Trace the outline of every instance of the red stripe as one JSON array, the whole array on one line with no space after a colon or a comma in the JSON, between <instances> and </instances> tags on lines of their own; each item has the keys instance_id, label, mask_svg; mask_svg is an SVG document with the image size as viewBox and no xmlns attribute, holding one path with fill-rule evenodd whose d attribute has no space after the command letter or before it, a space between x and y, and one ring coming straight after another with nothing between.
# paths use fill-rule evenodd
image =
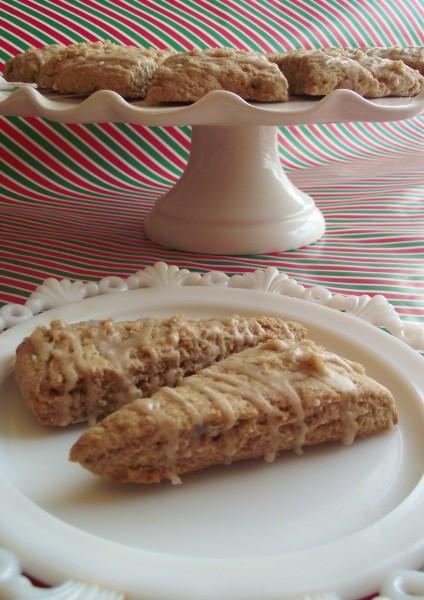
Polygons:
<instances>
[{"instance_id":1,"label":"red stripe","mask_svg":"<svg viewBox=\"0 0 424 600\"><path fill-rule=\"evenodd\" d=\"M9 5L8 11L23 20L23 23L31 25L37 29L55 39L59 39L65 45L73 42L71 37L64 35L58 30L51 27L40 18L33 17L30 13L23 10L17 9ZM57 21L61 22L62 20L59 13L55 13L43 8L40 4L31 2L31 0L25 0L26 8L31 8L42 14L46 14L47 16L51 16Z\"/></svg>"},{"instance_id":2,"label":"red stripe","mask_svg":"<svg viewBox=\"0 0 424 600\"><path fill-rule=\"evenodd\" d=\"M304 48L312 48L311 43L304 35L301 30L297 28L287 21L282 19L273 12L267 9L267 7L263 4L259 4L257 1L253 0L252 4L255 4L256 9L262 12L277 23L284 28L294 36L300 43ZM273 35L279 39L283 48L289 48L286 38L278 34L277 30L272 30ZM284 12L287 16L290 11L285 8ZM276 50L273 47L272 50Z\"/></svg>"},{"instance_id":3,"label":"red stripe","mask_svg":"<svg viewBox=\"0 0 424 600\"><path fill-rule=\"evenodd\" d=\"M220 35L224 37L235 47L240 47L240 40L236 37L228 30L223 28L215 21L206 16L205 14L197 12L192 9L184 3L180 2L177 0L173 0L173 4L178 8L186 13L191 16L202 20L202 22L208 25L217 31ZM216 45L214 41L214 46Z\"/></svg>"},{"instance_id":4,"label":"red stripe","mask_svg":"<svg viewBox=\"0 0 424 600\"><path fill-rule=\"evenodd\" d=\"M6 134L9 134L13 140L35 156L46 166L53 170L57 174L64 178L64 180L72 183L77 186L82 186L83 189L98 193L105 194L105 189L92 184L82 179L72 171L67 168L59 161L53 158L52 155L44 151L40 146L36 144L29 138L23 135L18 129L14 128L6 121L4 124L4 130Z\"/></svg>"},{"instance_id":5,"label":"red stripe","mask_svg":"<svg viewBox=\"0 0 424 600\"><path fill-rule=\"evenodd\" d=\"M121 44L128 45L134 45L134 41L121 31L113 26L88 12L82 10L75 6L70 7L68 1L59 0L55 0L55 2L58 6L83 18L86 22L91 23L105 32L109 36L120 42ZM89 39L96 40L96 36L87 30L90 34L88 35L84 33L84 36ZM71 19L71 26L76 29L74 23Z\"/></svg>"},{"instance_id":6,"label":"red stripe","mask_svg":"<svg viewBox=\"0 0 424 600\"><path fill-rule=\"evenodd\" d=\"M258 25L260 29L269 33L274 39L278 39L281 43L283 38L280 37L277 31L269 26L266 21L262 20L257 17L251 12L244 10L241 5L235 4L229 0L227 0L226 5L231 7L233 10L247 18L250 21ZM261 40L260 45L262 49L267 52L272 51L274 48L265 40Z\"/></svg>"},{"instance_id":7,"label":"red stripe","mask_svg":"<svg viewBox=\"0 0 424 600\"><path fill-rule=\"evenodd\" d=\"M75 146L69 143L54 131L49 128L41 119L32 118L31 126L59 149L63 151L68 157L74 160L81 166L105 181L115 186L124 190L130 190L139 193L139 188L135 185L131 185L111 175L105 170L98 167L94 161L90 161L85 155L77 150ZM135 195L125 194L116 190L112 190L106 187L101 189L103 193L106 188L108 194L115 194L122 197L133 198Z\"/></svg>"},{"instance_id":8,"label":"red stripe","mask_svg":"<svg viewBox=\"0 0 424 600\"><path fill-rule=\"evenodd\" d=\"M375 45L381 45L382 41L376 34L374 29L367 21L364 17L359 10L356 9L352 2L348 2L345 0L339 0L339 4L343 6L347 11L348 13L352 13L360 23L361 25L372 39ZM356 37L356 41L359 46L364 46L364 41L361 37ZM371 7L369 3L367 3L366 10L371 12ZM384 8L382 7L382 10L387 10ZM356 33L355 29L352 30Z\"/></svg>"},{"instance_id":9,"label":"red stripe","mask_svg":"<svg viewBox=\"0 0 424 600\"><path fill-rule=\"evenodd\" d=\"M263 41L253 30L249 29L240 21L238 21L229 14L219 9L218 7L214 6L209 2L202 0L197 0L197 4L201 6L205 9L221 18L226 22L230 23L235 26L238 30L242 32L259 46L263 48ZM240 44L239 40L238 45L244 49L248 49L244 42Z\"/></svg>"},{"instance_id":10,"label":"red stripe","mask_svg":"<svg viewBox=\"0 0 424 600\"><path fill-rule=\"evenodd\" d=\"M158 18L138 9L133 6L129 7L126 3L119 0L115 0L115 4L116 4L127 10L130 10L144 19L151 22L167 33L180 44L185 48L189 49L193 46L192 42L183 37L178 31L166 25ZM182 18L178 15L148 0L143 0L143 5L152 9L170 18L177 23L178 23L199 37L209 45L214 46L216 41L207 34L207 33L196 27L188 20Z\"/></svg>"},{"instance_id":11,"label":"red stripe","mask_svg":"<svg viewBox=\"0 0 424 600\"><path fill-rule=\"evenodd\" d=\"M210 46L215 46L216 42L214 38L210 37L208 33L199 28L198 26L183 18L171 11L166 9L162 6L157 5L155 2L151 2L148 0L143 0L143 4L169 18L178 23L193 33L205 42ZM144 15L145 14L132 7L132 11L133 9L136 14ZM124 4L124 1L119 4Z\"/></svg>"},{"instance_id":12,"label":"red stripe","mask_svg":"<svg viewBox=\"0 0 424 600\"><path fill-rule=\"evenodd\" d=\"M0 26L11 33L15 34L20 40L24 41L26 45L38 47L43 44L38 39L34 37L26 31L17 27L9 21L5 21L0 18Z\"/></svg>"},{"instance_id":13,"label":"red stripe","mask_svg":"<svg viewBox=\"0 0 424 600\"><path fill-rule=\"evenodd\" d=\"M102 5L99 6L97 3L90 0L84 0L84 3L100 13L107 15L113 18L114 20L124 24L132 30L142 34L144 39L145 39L153 46L160 48L164 46L162 40L146 28L146 29L141 28L137 22L126 18ZM107 21L101 21L94 17L88 13L84 13L87 19L87 17L94 22L94 18L99 23L101 23L101 27L107 31L114 29L105 22ZM123 33L119 30L119 36L121 40L128 40L122 43L129 44L134 45L134 41L132 41ZM118 32L115 36L118 37Z\"/></svg>"},{"instance_id":14,"label":"red stripe","mask_svg":"<svg viewBox=\"0 0 424 600\"><path fill-rule=\"evenodd\" d=\"M19 48L11 44L6 40L2 38L0 47L7 53L13 56L16 54L20 53L23 51ZM4 64L1 65L3 71Z\"/></svg>"},{"instance_id":15,"label":"red stripe","mask_svg":"<svg viewBox=\"0 0 424 600\"><path fill-rule=\"evenodd\" d=\"M50 180L38 174L38 173L35 169L31 168L25 163L19 160L5 149L4 150L3 158L15 169L21 174L38 184L45 187L50 190L66 196L68 194L73 198L78 198L82 200L87 200L87 195L79 194L70 191L55 184Z\"/></svg>"},{"instance_id":16,"label":"red stripe","mask_svg":"<svg viewBox=\"0 0 424 600\"><path fill-rule=\"evenodd\" d=\"M25 0L25 7L31 8L42 15L45 15L64 25L79 34L84 38L93 41L96 39L89 29L82 27L74 21L72 21L63 15L58 11L54 11L38 3L31 0ZM59 32L55 29L50 29L50 26L46 24L43 20L32 16L23 10L22 9L21 13L27 22L44 31L51 31L56 36ZM64 38L69 41L63 43L70 44L75 40L69 36ZM57 6L60 2L55 2ZM12 11L12 7L8 10Z\"/></svg>"},{"instance_id":17,"label":"red stripe","mask_svg":"<svg viewBox=\"0 0 424 600\"><path fill-rule=\"evenodd\" d=\"M153 135L146 127L143 132L144 141L148 143L168 161L181 169L184 169L185 163L181 158L171 150L157 137ZM149 159L147 155L129 138L120 130L114 127L110 124L103 124L103 129L111 134L117 142L122 144L135 158L140 158L143 164L146 164ZM151 162L158 174L162 171L162 175L175 181L175 176L168 171L152 160Z\"/></svg>"},{"instance_id":18,"label":"red stripe","mask_svg":"<svg viewBox=\"0 0 424 600\"><path fill-rule=\"evenodd\" d=\"M105 203L110 203L111 199L107 197L101 198L97 198L95 202L91 197L90 204L85 207L81 205L81 202L76 202L71 199L66 197L66 194L60 194L65 196L58 199L55 195L49 196L39 194L33 190L17 182L3 174L4 180L8 182L8 186L10 190L22 196L22 200L18 200L13 198L2 197L1 201L9 202L11 204L17 204L20 208L27 203L29 199L39 201L36 207L43 206L47 207L51 210L52 205L58 201L60 202L60 210L63 211L64 207L68 208L81 214L91 213L93 209L97 209L100 207L105 211ZM114 204L118 202L119 204L116 208L116 212L121 209L122 199L114 197L113 202ZM125 207L126 212L131 211L131 205L127 204ZM86 196L83 196L83 199L87 200ZM142 189L139 194L142 196ZM49 193L48 188L45 192Z\"/></svg>"},{"instance_id":19,"label":"red stripe","mask_svg":"<svg viewBox=\"0 0 424 600\"><path fill-rule=\"evenodd\" d=\"M325 24L325 26L337 40L340 46L345 46L349 43L347 40L334 24L333 20L329 19L325 14L316 10L306 2L306 3L301 0L292 0L292 4L297 6L303 11L315 17L321 24ZM305 26L310 28L312 24L306 19L302 21ZM300 22L299 14L295 11L294 16ZM318 36L318 30L314 23L313 28ZM273 4L278 4L273 0L268 0ZM325 40L324 45L328 46L328 40ZM317 0L316 4L321 3Z\"/></svg>"},{"instance_id":20,"label":"red stripe","mask_svg":"<svg viewBox=\"0 0 424 600\"><path fill-rule=\"evenodd\" d=\"M316 28L315 24L302 17L298 12L294 11L287 6L284 8L283 17L285 13L292 18L309 31L313 35L318 39L323 47L328 46L328 41L322 33L318 28ZM281 3L274 0L268 0L270 4L274 6L279 12L283 12L282 11ZM296 37L300 37L298 36L301 35L300 31L294 29ZM308 40L306 48L311 48L311 44ZM282 24L285 26L283 18ZM331 23L329 28L331 30ZM339 36L341 35L337 32Z\"/></svg>"},{"instance_id":21,"label":"red stripe","mask_svg":"<svg viewBox=\"0 0 424 600\"><path fill-rule=\"evenodd\" d=\"M94 137L90 135L86 129L80 125L76 124L72 124L68 126L79 136L90 145L92 149L102 153L104 157L112 162L114 166L133 176L133 173L137 173L137 177L142 181L149 181L154 183L154 180L148 180L137 172L131 169L105 146ZM158 174L172 182L169 172L157 166L147 155L143 155L144 165L153 170ZM119 132L116 128L113 132L114 137L118 138ZM102 127L107 129L111 127L111 124L102 124Z\"/></svg>"},{"instance_id":22,"label":"red stripe","mask_svg":"<svg viewBox=\"0 0 424 600\"><path fill-rule=\"evenodd\" d=\"M378 10L375 9L371 2L367 3L367 9L372 15L375 21L377 21L381 28L389 39L391 44L396 47L399 43L402 47L407 45L405 38L409 37L405 28L394 12L390 8L390 3L386 1L382 7L378 7ZM396 37L390 28L387 24L389 19L396 24L396 28L402 33L402 38ZM370 33L377 46L381 44L380 39L372 35L372 29ZM381 18L383 14L385 18ZM387 43L383 44L387 46Z\"/></svg>"}]
</instances>

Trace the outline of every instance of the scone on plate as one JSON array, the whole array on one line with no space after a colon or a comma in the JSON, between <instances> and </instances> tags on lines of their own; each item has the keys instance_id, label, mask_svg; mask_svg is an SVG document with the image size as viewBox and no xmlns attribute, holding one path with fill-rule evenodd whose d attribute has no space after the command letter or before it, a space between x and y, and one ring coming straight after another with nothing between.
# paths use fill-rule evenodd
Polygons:
<instances>
[{"instance_id":1,"label":"scone on plate","mask_svg":"<svg viewBox=\"0 0 424 600\"><path fill-rule=\"evenodd\" d=\"M98 90L104 89L114 91L127 98L144 98L151 79L158 66L173 51L117 45L109 41L77 44L65 48L63 52L54 55L41 66L37 83L40 88L49 89L62 94L88 95Z\"/></svg>"},{"instance_id":2,"label":"scone on plate","mask_svg":"<svg viewBox=\"0 0 424 600\"><path fill-rule=\"evenodd\" d=\"M211 91L218 90L224 90L232 92L247 100L267 102L279 102L288 100L288 94L287 81L277 67L268 61L266 57L253 52L246 52L229 48L219 48L206 50L196 50L171 56L164 61L153 77L147 96L148 103L153 104L173 102L195 102Z\"/></svg>"},{"instance_id":3,"label":"scone on plate","mask_svg":"<svg viewBox=\"0 0 424 600\"><path fill-rule=\"evenodd\" d=\"M85 96L102 89L112 90L127 98L144 98L151 78L158 65L174 51L170 49L159 50L152 48L118 45L108 40L104 41L76 43L68 46L54 45L36 49L32 48L22 54L16 56L5 64L5 78L10 81L34 82L41 89L57 92L63 94L72 94Z\"/></svg>"},{"instance_id":4,"label":"scone on plate","mask_svg":"<svg viewBox=\"0 0 424 600\"><path fill-rule=\"evenodd\" d=\"M12 82L37 83L41 67L52 57L64 51L67 46L59 45L49 45L39 48L30 48L26 51L13 57L5 63L3 75L7 81Z\"/></svg>"},{"instance_id":5,"label":"scone on plate","mask_svg":"<svg viewBox=\"0 0 424 600\"><path fill-rule=\"evenodd\" d=\"M153 394L162 386L176 386L183 378L233 353L258 344L273 337L292 339L302 339L306 331L302 325L271 317L244 318L235 316L222 319L197 320L178 316L163 319L153 318L127 322L97 321L68 325L60 321L53 321L49 327L39 327L18 346L16 354L15 376L23 398L40 423L47 425L66 426L72 423L97 420L104 417L130 401L136 396Z\"/></svg>"},{"instance_id":6,"label":"scone on plate","mask_svg":"<svg viewBox=\"0 0 424 600\"><path fill-rule=\"evenodd\" d=\"M360 49L344 48L327 48L322 50L310 51L299 51L287 53L269 55L269 59L277 64L288 79L290 93L298 95L324 96L336 89L350 89L365 97L376 98L388 96L412 96L418 94L424 87L424 79L420 73L399 60L386 59L378 56L370 56Z\"/></svg>"},{"instance_id":7,"label":"scone on plate","mask_svg":"<svg viewBox=\"0 0 424 600\"><path fill-rule=\"evenodd\" d=\"M379 97L383 95L384 90L382 85L372 73L358 62L347 56L334 56L318 49L317 51L299 51L272 55L268 58L276 63L288 81L290 95L324 96L337 89L347 89L352 90L363 96L370 97Z\"/></svg>"},{"instance_id":8,"label":"scone on plate","mask_svg":"<svg viewBox=\"0 0 424 600\"><path fill-rule=\"evenodd\" d=\"M367 47L360 49L369 56L375 56L396 61L400 60L406 65L413 69L417 70L424 76L424 46L413 46L404 48L398 47L390 47L386 48L382 47Z\"/></svg>"},{"instance_id":9,"label":"scone on plate","mask_svg":"<svg viewBox=\"0 0 424 600\"><path fill-rule=\"evenodd\" d=\"M303 447L333 441L349 444L356 438L391 429L397 422L398 416L391 392L365 375L363 367L324 350L309 341L271 340L256 347L234 354L186 379L174 389L164 387L149 398L140 398L122 408L82 435L71 449L70 458L95 474L116 482L155 483L167 478L178 484L180 475L214 465L261 457L270 463L280 451L291 450L301 453Z\"/></svg>"}]
</instances>

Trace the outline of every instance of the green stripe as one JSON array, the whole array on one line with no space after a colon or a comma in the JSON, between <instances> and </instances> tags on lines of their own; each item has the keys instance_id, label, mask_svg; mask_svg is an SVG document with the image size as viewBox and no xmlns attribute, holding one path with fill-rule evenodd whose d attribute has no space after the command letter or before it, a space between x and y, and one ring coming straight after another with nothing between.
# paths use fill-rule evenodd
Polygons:
<instances>
[{"instance_id":1,"label":"green stripe","mask_svg":"<svg viewBox=\"0 0 424 600\"><path fill-rule=\"evenodd\" d=\"M102 128L96 124L92 124L90 123L85 126L90 133L105 144L109 149L109 150L114 152L124 161L131 165L135 170L139 170L140 166L140 162L136 159L125 149L117 142L102 130ZM160 163L161 161L161 155L153 147L148 144L140 137L138 139L140 148L147 154L149 154ZM157 182L168 186L173 183L172 179L161 176L156 173L154 178ZM179 173L178 169L173 168L174 173Z\"/></svg>"},{"instance_id":2,"label":"green stripe","mask_svg":"<svg viewBox=\"0 0 424 600\"><path fill-rule=\"evenodd\" d=\"M147 169L141 162L137 162L137 169L145 178L152 179L152 183L142 182L129 176L111 162L104 158L94 150L83 140L76 135L65 125L56 122L50 121L49 126L53 129L81 152L96 163L100 167L107 170L110 174L125 182L135 186L142 186L153 190L157 190L157 178L155 173ZM138 194L138 192L129 190L128 194ZM110 137L108 137L106 145L109 147L109 143Z\"/></svg>"},{"instance_id":3,"label":"green stripe","mask_svg":"<svg viewBox=\"0 0 424 600\"><path fill-rule=\"evenodd\" d=\"M73 0L75 6L111 25L116 29L125 34L143 47L151 44L146 44L146 40L134 29L132 29L119 20L118 16L113 18L99 10L93 8L78 0ZM145 28L145 24L140 17L106 0L102 0L102 4L105 8L109 8L118 15L122 15L127 17L132 21L138 23ZM159 28L149 23L148 30L166 44L178 50L184 51L184 47L176 42L173 38L166 34Z\"/></svg>"},{"instance_id":4,"label":"green stripe","mask_svg":"<svg viewBox=\"0 0 424 600\"><path fill-rule=\"evenodd\" d=\"M77 41L84 41L84 38L75 33L73 30L64 26L58 21L44 14L34 10L18 1L14 0L8 0L8 4L20 10L24 13L42 21L42 23L50 26L51 28L64 34L72 40ZM10 14L7 14L7 19L25 29L25 30L46 43L46 44L57 43L54 37L44 32L42 28L31 25L23 18L14 17ZM38 0L38 4L42 5L44 1Z\"/></svg>"}]
</instances>

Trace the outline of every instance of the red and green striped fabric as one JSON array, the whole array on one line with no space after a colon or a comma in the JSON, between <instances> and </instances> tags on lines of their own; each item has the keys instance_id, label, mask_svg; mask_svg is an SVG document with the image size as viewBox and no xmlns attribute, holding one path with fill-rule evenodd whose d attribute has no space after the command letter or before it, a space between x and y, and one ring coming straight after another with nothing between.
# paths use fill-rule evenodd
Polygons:
<instances>
[{"instance_id":1,"label":"red and green striped fabric","mask_svg":"<svg viewBox=\"0 0 424 600\"><path fill-rule=\"evenodd\" d=\"M166 250L149 242L144 235L143 220L156 198L177 181L187 160L190 146L190 128L149 128L121 123L109 124L65 125L33 118L0 118L1 173L0 226L0 304L24 301L37 284L47 277L97 279L112 274L123 276L161 259L194 270L220 269L230 274L274 265L305 284L320 284L340 293L383 293L406 319L424 320L424 275L422 258L424 251L424 117L390 123L360 123L302 126L280 128L280 157L295 183L314 197L327 218L326 237L310 247L290 252L257 256L211 256ZM424 13L422 0L196 0L10 0L0 4L0 60L5 60L31 46L108 38L122 44L170 46L176 49L227 45L264 51L303 47L382 45L424 45Z\"/></svg>"}]
</instances>

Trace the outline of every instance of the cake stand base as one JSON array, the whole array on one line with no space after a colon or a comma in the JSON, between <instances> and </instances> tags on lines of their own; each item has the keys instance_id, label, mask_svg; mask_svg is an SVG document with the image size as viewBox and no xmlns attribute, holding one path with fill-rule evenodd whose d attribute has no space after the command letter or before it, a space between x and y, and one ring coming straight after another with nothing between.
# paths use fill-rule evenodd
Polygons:
<instances>
[{"instance_id":1,"label":"cake stand base","mask_svg":"<svg viewBox=\"0 0 424 600\"><path fill-rule=\"evenodd\" d=\"M325 231L324 219L312 198L295 187L285 174L280 164L277 141L278 128L274 126L219 126L193 125L191 153L186 170L173 189L159 199L148 216L145 225L147 235L151 240L167 247L188 251L215 254L252 254L290 250L307 245L319 239Z\"/></svg>"}]
</instances>

